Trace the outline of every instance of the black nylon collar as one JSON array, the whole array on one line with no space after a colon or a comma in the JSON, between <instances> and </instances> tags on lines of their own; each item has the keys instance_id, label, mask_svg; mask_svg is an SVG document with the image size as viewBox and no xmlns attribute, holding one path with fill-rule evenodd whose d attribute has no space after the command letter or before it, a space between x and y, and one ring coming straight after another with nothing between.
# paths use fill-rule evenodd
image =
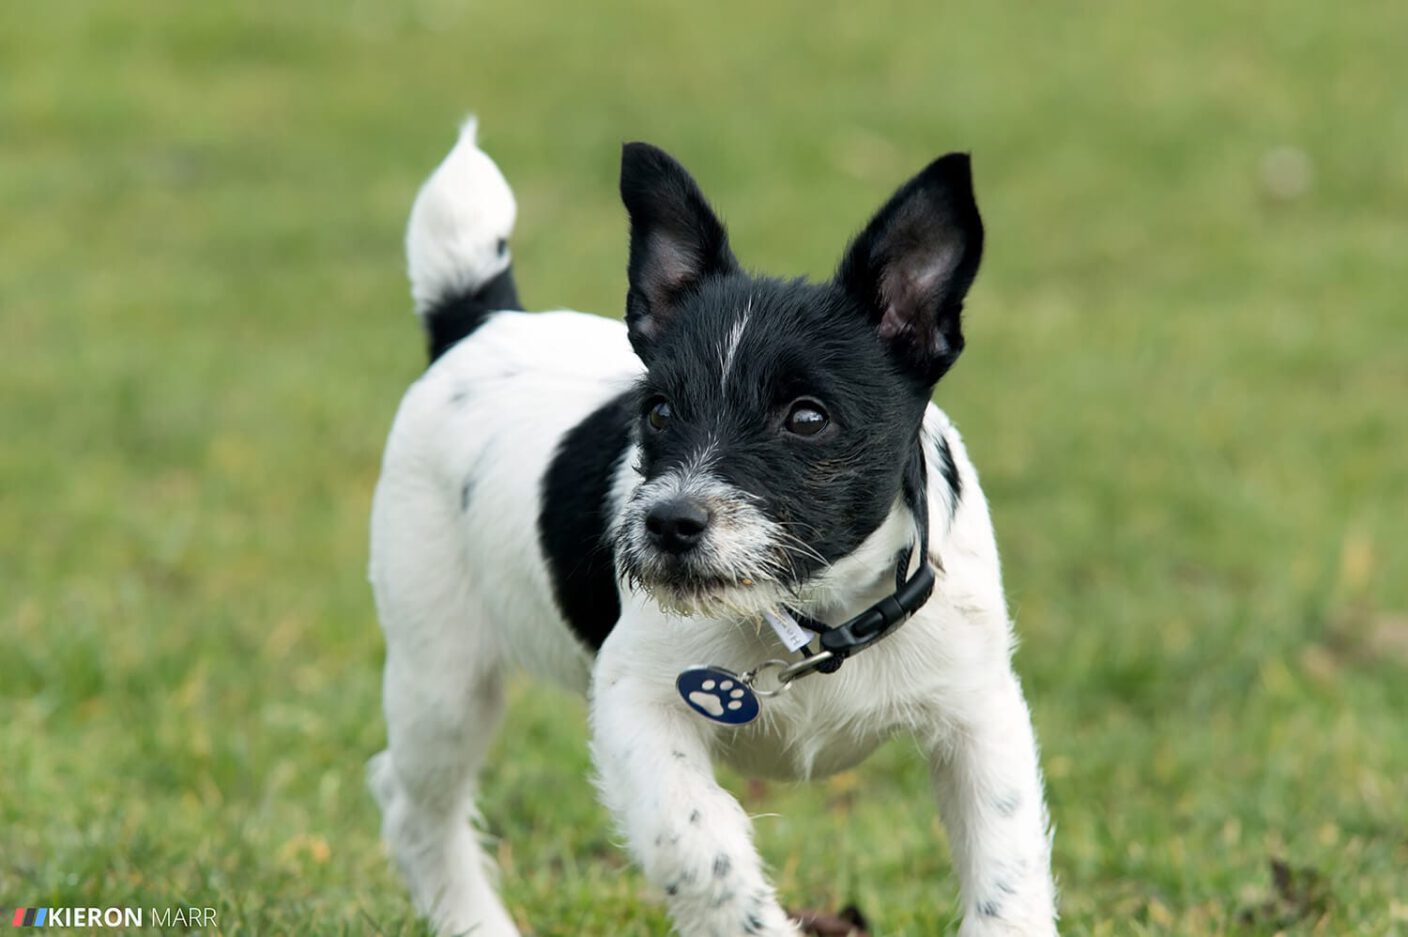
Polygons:
<instances>
[{"instance_id":1,"label":"black nylon collar","mask_svg":"<svg viewBox=\"0 0 1408 937\"><path fill-rule=\"evenodd\" d=\"M837 626L830 626L810 616L793 612L793 616L802 626L818 633L820 650L807 656L813 657L829 651L829 657L816 663L811 670L823 673L834 673L848 657L871 646L894 632L929 600L935 585L935 573L928 559L929 532L925 459L921 445L916 450L904 477L903 490L905 502L915 521L917 543L901 550L896 561L896 588L893 593ZM912 577L907 575L916 545L919 553L919 565Z\"/></svg>"}]
</instances>

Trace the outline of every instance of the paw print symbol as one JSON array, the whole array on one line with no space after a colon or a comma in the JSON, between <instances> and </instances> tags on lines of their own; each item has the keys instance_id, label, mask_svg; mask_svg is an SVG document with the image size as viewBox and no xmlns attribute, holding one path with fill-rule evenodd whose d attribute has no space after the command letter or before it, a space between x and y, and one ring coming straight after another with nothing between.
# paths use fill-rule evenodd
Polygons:
<instances>
[{"instance_id":1,"label":"paw print symbol","mask_svg":"<svg viewBox=\"0 0 1408 937\"><path fill-rule=\"evenodd\" d=\"M680 693L695 710L713 720L741 726L758 716L758 703L743 681L735 675L712 668L693 668L682 673L677 683Z\"/></svg>"}]
</instances>

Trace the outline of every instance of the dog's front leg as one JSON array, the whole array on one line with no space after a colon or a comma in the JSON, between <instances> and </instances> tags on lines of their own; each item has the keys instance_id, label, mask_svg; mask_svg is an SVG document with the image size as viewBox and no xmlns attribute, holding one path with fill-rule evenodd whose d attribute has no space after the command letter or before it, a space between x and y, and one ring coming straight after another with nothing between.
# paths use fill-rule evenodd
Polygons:
<instances>
[{"instance_id":1,"label":"dog's front leg","mask_svg":"<svg viewBox=\"0 0 1408 937\"><path fill-rule=\"evenodd\" d=\"M664 892L673 921L681 937L791 937L800 933L777 902L752 843L750 821L737 801L715 782L707 738L713 727L684 709L669 687L598 664L591 705L592 747L602 797L628 842L629 849L650 881Z\"/></svg>"},{"instance_id":2,"label":"dog's front leg","mask_svg":"<svg viewBox=\"0 0 1408 937\"><path fill-rule=\"evenodd\" d=\"M935 734L929 752L941 814L947 827L962 892L965 916L959 937L988 937L992 935L1055 935L1054 885L1050 873L1050 841L1035 739L1027 706L1015 675L1006 669L991 682L965 698L960 711L947 710L946 728Z\"/></svg>"}]
</instances>

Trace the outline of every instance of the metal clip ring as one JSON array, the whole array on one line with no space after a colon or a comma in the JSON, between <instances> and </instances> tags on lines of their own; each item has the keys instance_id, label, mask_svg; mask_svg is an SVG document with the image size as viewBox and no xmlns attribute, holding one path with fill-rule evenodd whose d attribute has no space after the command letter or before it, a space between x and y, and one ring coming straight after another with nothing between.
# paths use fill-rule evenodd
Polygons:
<instances>
[{"instance_id":1,"label":"metal clip ring","mask_svg":"<svg viewBox=\"0 0 1408 937\"><path fill-rule=\"evenodd\" d=\"M778 680L783 686L787 686L794 680L812 673L816 671L820 665L832 659L835 655L829 650L821 650L821 651L802 660L785 667L778 675Z\"/></svg>"},{"instance_id":2,"label":"metal clip ring","mask_svg":"<svg viewBox=\"0 0 1408 937\"><path fill-rule=\"evenodd\" d=\"M793 681L816 672L820 665L832 659L835 655L829 650L823 650L802 660L794 662L778 659L772 659L765 661L740 677L754 694L762 698L771 698L780 695L788 689ZM776 679L778 686L773 689L762 689L757 684L758 676L771 669L777 669Z\"/></svg>"},{"instance_id":3,"label":"metal clip ring","mask_svg":"<svg viewBox=\"0 0 1408 937\"><path fill-rule=\"evenodd\" d=\"M742 675L742 679L755 695L762 698L770 698L778 696L789 689L789 679L784 679L784 675L789 667L789 662L781 659L769 659ZM773 689L763 689L757 686L756 682L759 675L770 669L778 669L777 682L777 687Z\"/></svg>"}]
</instances>

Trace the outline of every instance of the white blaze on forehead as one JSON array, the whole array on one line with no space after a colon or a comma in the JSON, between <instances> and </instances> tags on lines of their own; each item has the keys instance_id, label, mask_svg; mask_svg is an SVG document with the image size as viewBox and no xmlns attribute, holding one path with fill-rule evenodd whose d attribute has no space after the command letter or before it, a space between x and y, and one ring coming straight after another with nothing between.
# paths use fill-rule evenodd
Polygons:
<instances>
[{"instance_id":1,"label":"white blaze on forehead","mask_svg":"<svg viewBox=\"0 0 1408 937\"><path fill-rule=\"evenodd\" d=\"M720 383L723 390L733 365L734 359L751 314L752 300L751 295L748 304L741 316L733 325L728 336L720 349L721 371Z\"/></svg>"},{"instance_id":2,"label":"white blaze on forehead","mask_svg":"<svg viewBox=\"0 0 1408 937\"><path fill-rule=\"evenodd\" d=\"M694 452L685 467L677 472L683 480L691 480L697 476L705 474L711 465L718 446L718 436L710 434L704 445Z\"/></svg>"}]
</instances>

